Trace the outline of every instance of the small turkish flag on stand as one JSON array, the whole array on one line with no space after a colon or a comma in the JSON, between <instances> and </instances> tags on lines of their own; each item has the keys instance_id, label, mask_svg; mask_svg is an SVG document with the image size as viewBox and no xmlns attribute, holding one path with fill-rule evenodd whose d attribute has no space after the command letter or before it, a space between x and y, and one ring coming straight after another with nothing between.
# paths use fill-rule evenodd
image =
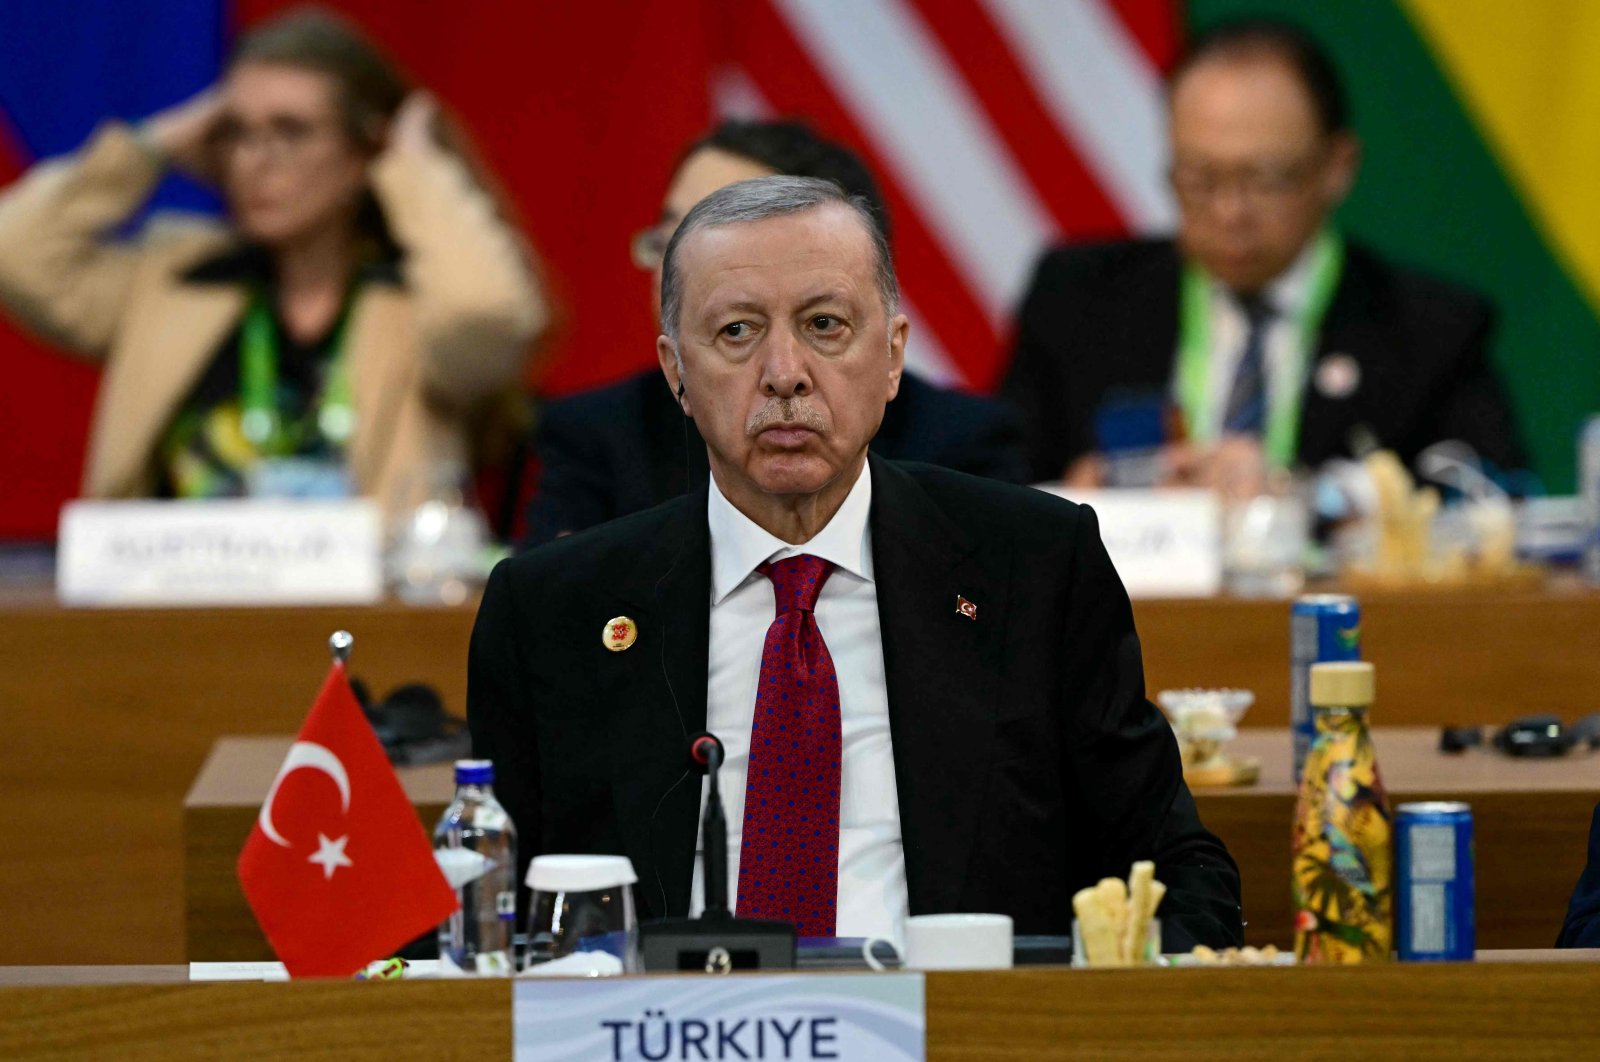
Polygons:
<instances>
[{"instance_id":1,"label":"small turkish flag on stand","mask_svg":"<svg viewBox=\"0 0 1600 1062\"><path fill-rule=\"evenodd\" d=\"M457 899L434 859L431 843L349 686L342 660L335 661L296 741L273 782L237 866L241 887L262 929L292 977L349 976L441 922L457 907Z\"/></svg>"}]
</instances>

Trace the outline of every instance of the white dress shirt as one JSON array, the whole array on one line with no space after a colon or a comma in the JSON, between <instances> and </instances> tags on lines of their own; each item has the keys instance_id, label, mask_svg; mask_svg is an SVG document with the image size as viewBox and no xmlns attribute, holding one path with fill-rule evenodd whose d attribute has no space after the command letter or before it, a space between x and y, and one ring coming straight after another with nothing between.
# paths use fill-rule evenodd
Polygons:
<instances>
[{"instance_id":1,"label":"white dress shirt","mask_svg":"<svg viewBox=\"0 0 1600 1062\"><path fill-rule=\"evenodd\" d=\"M712 572L707 699L707 728L723 742L726 755L719 781L729 828L729 904L737 912L737 892L751 730L765 638L776 612L772 581L755 570L761 563L809 553L835 565L819 596L814 615L835 667L839 686L842 739L839 858L836 933L842 937L882 937L898 940L908 901L868 516L871 503L871 472L866 466L830 523L810 541L797 547L772 536L737 510L711 480L708 503ZM703 910L703 839L698 843L690 906L692 916Z\"/></svg>"},{"instance_id":2,"label":"white dress shirt","mask_svg":"<svg viewBox=\"0 0 1600 1062\"><path fill-rule=\"evenodd\" d=\"M1305 363L1311 352L1302 349L1301 318L1310 294L1311 271L1317 242L1314 238L1283 273L1263 290L1262 297L1272 310L1263 349L1266 409L1273 410L1290 394L1297 393L1305 385ZM1214 279L1209 284L1211 347L1208 360L1206 403L1210 423L1220 432L1235 378L1249 333L1248 319L1236 295L1224 284ZM1179 385L1175 373L1174 388Z\"/></svg>"}]
</instances>

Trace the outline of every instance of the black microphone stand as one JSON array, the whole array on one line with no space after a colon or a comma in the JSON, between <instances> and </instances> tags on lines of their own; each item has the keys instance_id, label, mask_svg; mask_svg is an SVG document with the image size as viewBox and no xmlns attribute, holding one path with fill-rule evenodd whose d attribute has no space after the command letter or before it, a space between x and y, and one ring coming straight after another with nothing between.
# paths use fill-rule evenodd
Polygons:
<instances>
[{"instance_id":1,"label":"black microphone stand","mask_svg":"<svg viewBox=\"0 0 1600 1062\"><path fill-rule=\"evenodd\" d=\"M703 920L731 919L732 914L728 907L727 842L726 818L719 790L719 769L723 761L723 748L719 740L708 734L703 734L691 744L691 758L698 764L704 759L704 767L708 780L708 795L702 819L702 832L704 848L703 867L703 889L704 893Z\"/></svg>"},{"instance_id":2,"label":"black microphone stand","mask_svg":"<svg viewBox=\"0 0 1600 1062\"><path fill-rule=\"evenodd\" d=\"M796 931L791 922L735 918L728 908L727 837L726 820L718 786L718 771L723 761L724 748L716 737L706 732L691 740L689 752L694 767L708 776L707 802L702 817L704 910L700 918L665 919L640 926L640 955L646 971L700 971L720 973L757 969L791 969L795 967Z\"/></svg>"}]
</instances>

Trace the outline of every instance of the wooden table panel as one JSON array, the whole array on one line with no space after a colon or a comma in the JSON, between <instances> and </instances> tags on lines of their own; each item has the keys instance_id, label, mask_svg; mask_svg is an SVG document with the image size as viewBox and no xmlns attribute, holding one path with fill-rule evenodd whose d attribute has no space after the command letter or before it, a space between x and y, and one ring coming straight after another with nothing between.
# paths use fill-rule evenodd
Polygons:
<instances>
[{"instance_id":1,"label":"wooden table panel","mask_svg":"<svg viewBox=\"0 0 1600 1062\"><path fill-rule=\"evenodd\" d=\"M1069 970L1054 968L926 974L927 1057L934 1062L1041 1058L1227 1060L1394 1058L1472 1062L1509 1058L1562 1060L1594 1056L1600 1033L1600 964L1590 952L1579 962L1538 961L1412 966L1393 964L1345 968ZM510 1056L511 986L504 980L197 984L91 984L11 985L0 969L0 1055L9 1059L108 1057L127 1059L365 1057L478 1060Z\"/></svg>"},{"instance_id":2,"label":"wooden table panel","mask_svg":"<svg viewBox=\"0 0 1600 1062\"><path fill-rule=\"evenodd\" d=\"M1362 595L1363 657L1375 663L1379 681L1373 719L1377 725L1477 725L1498 723L1536 712L1555 712L1570 720L1600 709L1600 591L1562 584L1544 592L1423 592ZM1231 686L1254 690L1258 700L1242 721L1247 728L1288 726L1289 603L1224 599L1191 601L1136 601L1136 624L1143 642L1148 688L1153 693L1163 688Z\"/></svg>"},{"instance_id":3,"label":"wooden table panel","mask_svg":"<svg viewBox=\"0 0 1600 1062\"><path fill-rule=\"evenodd\" d=\"M1044 969L926 975L929 1060L990 1060L1056 1058L1190 1060L1205 1058L1237 1060L1404 1058L1409 1060L1566 1059L1594 1054L1600 1019L1588 996L1600 987L1600 968L1592 964L1513 965L1483 963L1421 966L1392 964L1354 968L1060 971Z\"/></svg>"},{"instance_id":4,"label":"wooden table panel","mask_svg":"<svg viewBox=\"0 0 1600 1062\"><path fill-rule=\"evenodd\" d=\"M427 1058L480 1062L511 1057L510 987L506 981L418 981L407 983L312 982L286 984L226 983L167 985L121 985L0 988L0 1056L8 1059L95 1058L158 1062L177 1059Z\"/></svg>"}]
</instances>

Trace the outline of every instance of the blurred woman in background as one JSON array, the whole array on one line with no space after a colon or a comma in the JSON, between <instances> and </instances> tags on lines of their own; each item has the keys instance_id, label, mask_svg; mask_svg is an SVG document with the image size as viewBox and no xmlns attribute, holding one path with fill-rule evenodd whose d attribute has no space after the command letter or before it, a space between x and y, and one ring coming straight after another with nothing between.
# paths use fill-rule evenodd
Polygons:
<instances>
[{"instance_id":1,"label":"blurred woman in background","mask_svg":"<svg viewBox=\"0 0 1600 1062\"><path fill-rule=\"evenodd\" d=\"M92 497L328 496L356 491L401 512L425 486L430 469L466 462L468 424L479 406L512 384L548 316L524 247L462 157L440 140L436 107L350 26L328 14L304 10L261 25L240 39L220 86L135 128L109 121L73 156L39 164L0 196L0 299L25 323L74 351L106 361L88 451L83 493ZM131 243L109 235L134 214L170 165L218 185L228 205L227 225L203 218L156 219Z\"/></svg>"}]
</instances>

